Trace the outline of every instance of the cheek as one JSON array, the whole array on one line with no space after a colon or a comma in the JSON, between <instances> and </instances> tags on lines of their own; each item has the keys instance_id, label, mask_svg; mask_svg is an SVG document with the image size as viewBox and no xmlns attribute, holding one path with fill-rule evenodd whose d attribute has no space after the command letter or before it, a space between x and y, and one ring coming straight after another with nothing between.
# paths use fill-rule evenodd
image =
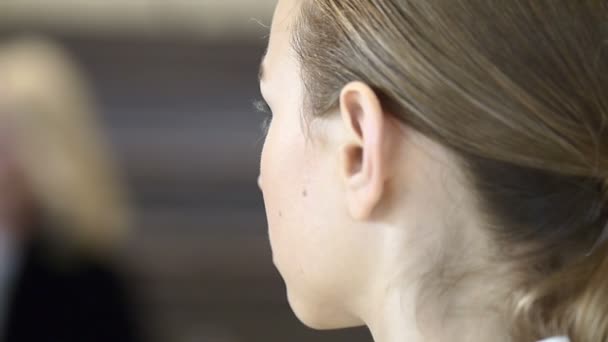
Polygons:
<instances>
[{"instance_id":1,"label":"cheek","mask_svg":"<svg viewBox=\"0 0 608 342\"><path fill-rule=\"evenodd\" d=\"M262 153L261 166L262 187L268 224L270 242L272 247L274 263L285 278L292 279L311 257L310 245L314 245L312 230L311 219L315 215L311 203L315 202L311 195L314 191L314 185L310 183L312 172L312 155L306 146L306 141L297 121L293 122L282 122L276 119L271 125Z\"/></svg>"},{"instance_id":2,"label":"cheek","mask_svg":"<svg viewBox=\"0 0 608 342\"><path fill-rule=\"evenodd\" d=\"M270 232L273 235L279 234L281 230L287 229L285 221L290 221L297 213L302 198L296 195L304 190L306 181L303 170L305 170L304 141L278 121L272 123L265 141L261 161L261 167L262 189Z\"/></svg>"},{"instance_id":3,"label":"cheek","mask_svg":"<svg viewBox=\"0 0 608 342\"><path fill-rule=\"evenodd\" d=\"M269 235L274 263L286 283L290 303L300 318L312 326L318 322L330 322L330 327L344 327L350 324L334 323L338 320L351 318L344 314L343 305L350 289L355 289L353 271L362 265L356 252L358 240L353 238L354 228L348 223L342 193L337 187L338 173L331 154L313 142L307 142L299 126L275 121L271 126L262 152L261 165L262 188L268 221Z\"/></svg>"},{"instance_id":4,"label":"cheek","mask_svg":"<svg viewBox=\"0 0 608 342\"><path fill-rule=\"evenodd\" d=\"M316 144L307 142L298 122L283 122L276 120L271 126L263 149L261 161L262 193L263 191L270 240L275 264L288 283L300 282L317 276L321 271L320 264L327 264L329 257L323 253L334 249L336 229L329 229L336 226L335 213L341 211L336 207L339 202L332 190L330 178L332 170L328 168L328 162L320 150L314 149Z\"/></svg>"}]
</instances>

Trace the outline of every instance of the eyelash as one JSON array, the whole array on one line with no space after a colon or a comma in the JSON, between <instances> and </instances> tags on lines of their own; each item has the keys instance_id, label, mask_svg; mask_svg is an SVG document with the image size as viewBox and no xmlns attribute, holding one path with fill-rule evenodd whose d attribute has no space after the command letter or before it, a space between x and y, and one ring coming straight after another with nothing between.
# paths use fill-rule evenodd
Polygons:
<instances>
[{"instance_id":1,"label":"eyelash","mask_svg":"<svg viewBox=\"0 0 608 342\"><path fill-rule=\"evenodd\" d=\"M268 130L272 121L272 112L267 102L262 99L261 99L259 100L254 101L253 105L257 112L262 113L267 115L264 119L261 125L261 129L265 138L266 134L267 136Z\"/></svg>"}]
</instances>

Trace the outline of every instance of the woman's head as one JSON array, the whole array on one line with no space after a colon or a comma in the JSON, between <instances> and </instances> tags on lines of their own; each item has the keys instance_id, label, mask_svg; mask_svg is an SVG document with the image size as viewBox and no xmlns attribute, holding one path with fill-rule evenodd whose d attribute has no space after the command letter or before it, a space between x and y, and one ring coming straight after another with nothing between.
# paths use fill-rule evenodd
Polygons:
<instances>
[{"instance_id":1,"label":"woman's head","mask_svg":"<svg viewBox=\"0 0 608 342\"><path fill-rule=\"evenodd\" d=\"M20 202L20 211L27 213L35 210L51 221L49 225L53 240L93 250L103 250L114 245L126 232L127 216L124 198L98 127L86 85L77 69L61 48L44 39L23 37L4 41L0 47L0 169L2 182L12 183L10 198L16 203ZM3 191L1 198L6 199L8 192Z\"/></svg>"},{"instance_id":2,"label":"woman's head","mask_svg":"<svg viewBox=\"0 0 608 342\"><path fill-rule=\"evenodd\" d=\"M291 305L304 322L315 327L330 328L365 323L389 293L397 293L405 307L416 307L412 315L417 320L432 320L438 306L448 315L459 310L489 309L514 320L512 335L528 341L552 333L568 333L576 340L604 340L608 324L596 321L594 332L585 331L587 314L605 316L606 297L594 297L596 289L606 285L608 273L601 273L605 251L601 249L586 257L608 219L606 211L608 167L608 61L605 49L607 9L604 1L512 1L280 0L275 15L260 88L274 113L262 157L261 177L275 262L286 282ZM494 306L483 302L494 297Z\"/></svg>"},{"instance_id":3,"label":"woman's head","mask_svg":"<svg viewBox=\"0 0 608 342\"><path fill-rule=\"evenodd\" d=\"M291 305L304 322L317 328L332 328L362 324L363 311L379 309L371 306L391 286L409 285L419 287L417 283L430 269L430 258L437 258L440 240L449 238L428 227L444 226L446 220L463 227L469 226L470 218L458 211L473 205L468 192L463 190L463 179L445 149L388 115L379 98L368 85L360 82L351 82L340 87L340 107L324 116L314 116L304 104L310 95L304 87L302 65L294 48L301 3L282 0L277 7L267 54L262 65L261 90L273 113L261 161L261 185L264 193L275 262L285 279ZM459 233L461 246L478 237L472 230L466 235L463 228ZM483 238L472 243L482 249ZM394 277L389 285L383 282L387 276Z\"/></svg>"}]
</instances>

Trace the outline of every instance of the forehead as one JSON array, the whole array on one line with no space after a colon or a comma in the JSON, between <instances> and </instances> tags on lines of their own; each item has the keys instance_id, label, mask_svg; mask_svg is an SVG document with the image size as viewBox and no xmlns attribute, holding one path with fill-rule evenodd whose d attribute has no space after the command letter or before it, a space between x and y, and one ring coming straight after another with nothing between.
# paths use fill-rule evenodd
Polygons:
<instances>
[{"instance_id":1,"label":"forehead","mask_svg":"<svg viewBox=\"0 0 608 342\"><path fill-rule=\"evenodd\" d=\"M272 31L280 32L283 31L289 31L297 15L297 13L301 5L301 1L297 0L279 0L275 8L272 25Z\"/></svg>"},{"instance_id":2,"label":"forehead","mask_svg":"<svg viewBox=\"0 0 608 342\"><path fill-rule=\"evenodd\" d=\"M271 29L267 53L263 62L266 72L266 76L273 77L274 70L281 69L284 63L291 58L284 58L292 55L291 50L291 40L293 29L293 25L297 16L300 4L300 0L279 0L274 13Z\"/></svg>"}]
</instances>

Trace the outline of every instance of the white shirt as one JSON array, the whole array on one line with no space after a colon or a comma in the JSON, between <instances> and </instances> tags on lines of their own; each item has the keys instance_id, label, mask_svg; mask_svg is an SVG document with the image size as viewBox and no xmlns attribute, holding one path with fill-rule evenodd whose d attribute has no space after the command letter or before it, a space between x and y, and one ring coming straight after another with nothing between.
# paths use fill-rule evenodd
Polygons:
<instances>
[{"instance_id":1,"label":"white shirt","mask_svg":"<svg viewBox=\"0 0 608 342\"><path fill-rule=\"evenodd\" d=\"M537 342L570 342L570 340L568 337L564 336L560 336L556 337L553 337L539 341Z\"/></svg>"}]
</instances>

